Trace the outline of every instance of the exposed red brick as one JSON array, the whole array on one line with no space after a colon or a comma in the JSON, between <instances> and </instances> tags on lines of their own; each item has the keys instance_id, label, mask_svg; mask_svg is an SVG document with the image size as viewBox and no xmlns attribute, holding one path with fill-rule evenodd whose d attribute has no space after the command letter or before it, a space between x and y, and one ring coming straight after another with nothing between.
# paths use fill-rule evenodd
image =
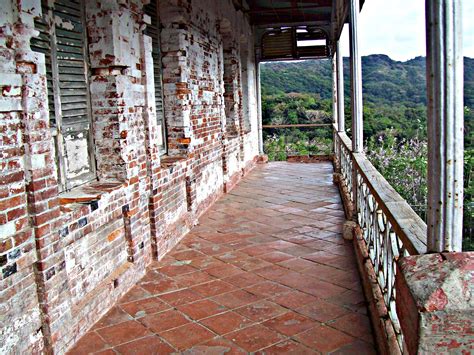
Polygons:
<instances>
[{"instance_id":1,"label":"exposed red brick","mask_svg":"<svg viewBox=\"0 0 474 355\"><path fill-rule=\"evenodd\" d=\"M113 241L122 234L122 229L118 229L108 235L107 238L108 241L111 242Z\"/></svg>"},{"instance_id":2,"label":"exposed red brick","mask_svg":"<svg viewBox=\"0 0 474 355\"><path fill-rule=\"evenodd\" d=\"M10 238L0 241L0 253L3 253L11 249L13 245L12 240L13 239Z\"/></svg>"}]
</instances>

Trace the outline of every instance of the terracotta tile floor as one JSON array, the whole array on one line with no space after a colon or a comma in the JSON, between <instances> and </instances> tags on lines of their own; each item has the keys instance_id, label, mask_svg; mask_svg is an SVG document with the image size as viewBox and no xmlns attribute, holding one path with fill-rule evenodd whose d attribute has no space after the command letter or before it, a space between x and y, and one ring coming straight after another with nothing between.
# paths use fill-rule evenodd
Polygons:
<instances>
[{"instance_id":1,"label":"terracotta tile floor","mask_svg":"<svg viewBox=\"0 0 474 355\"><path fill-rule=\"evenodd\" d=\"M200 224L192 230L174 250L161 261L151 265L146 276L71 349L71 354L95 353L108 354L164 354L178 352L189 354L233 354L256 352L263 354L283 353L302 354L311 353L374 354L375 350L364 297L362 293L351 244L342 239L341 233L344 216L338 191L332 182L332 165L328 163L307 164L291 163L272 163L260 165L229 194L222 197L200 220Z\"/></svg>"}]
</instances>

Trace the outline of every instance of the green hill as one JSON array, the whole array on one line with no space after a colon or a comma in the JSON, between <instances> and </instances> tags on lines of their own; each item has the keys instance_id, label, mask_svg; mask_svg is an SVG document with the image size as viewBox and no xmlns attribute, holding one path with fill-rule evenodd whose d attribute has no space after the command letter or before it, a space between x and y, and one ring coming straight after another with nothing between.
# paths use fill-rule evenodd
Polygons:
<instances>
[{"instance_id":1,"label":"green hill","mask_svg":"<svg viewBox=\"0 0 474 355\"><path fill-rule=\"evenodd\" d=\"M364 132L366 137L382 134L387 129L392 128L402 138L410 138L415 135L424 136L426 128L426 69L424 56L403 62L393 60L385 55L371 55L362 58L363 93L364 107ZM262 79L263 113L264 123L296 123L307 122L304 110L325 110L330 117L332 90L331 60L309 60L298 62L271 62L262 64L261 81ZM474 59L465 57L464 62L465 87L464 92L466 145L471 147L474 143ZM350 104L349 58L344 58L344 66L346 117L350 121Z\"/></svg>"},{"instance_id":2,"label":"green hill","mask_svg":"<svg viewBox=\"0 0 474 355\"><path fill-rule=\"evenodd\" d=\"M416 104L426 104L426 75L425 57L418 57L405 62L395 61L384 55L371 55L362 57L363 86L364 100L367 102L393 104L407 103ZM332 77L330 60L310 60L298 62L269 62L262 65L262 95L272 95L292 92L317 94L324 99L330 99L332 94ZM474 59L465 57L464 62L465 90L465 105L474 109ZM349 58L344 58L345 96L349 96Z\"/></svg>"}]
</instances>

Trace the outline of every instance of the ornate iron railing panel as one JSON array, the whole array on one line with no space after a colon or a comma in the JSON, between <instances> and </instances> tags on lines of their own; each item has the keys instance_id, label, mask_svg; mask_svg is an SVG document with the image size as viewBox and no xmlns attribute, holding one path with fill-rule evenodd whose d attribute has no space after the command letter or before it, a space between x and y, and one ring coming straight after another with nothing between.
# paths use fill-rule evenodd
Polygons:
<instances>
[{"instance_id":1,"label":"ornate iron railing panel","mask_svg":"<svg viewBox=\"0 0 474 355\"><path fill-rule=\"evenodd\" d=\"M352 181L353 177L353 171L351 153L350 144L348 145L350 142L349 138L344 134L338 134L338 149L340 156L341 175L344 182L348 190L350 201L354 203L353 185Z\"/></svg>"},{"instance_id":2,"label":"ornate iron railing panel","mask_svg":"<svg viewBox=\"0 0 474 355\"><path fill-rule=\"evenodd\" d=\"M386 215L381 208L361 174L357 171L357 215L358 223L362 230L363 236L366 243L369 257L373 266L376 277L381 290L386 307L396 335L399 346L403 350L403 338L396 310L396 291L395 286L396 262L400 256L406 256L410 255L399 237L398 237Z\"/></svg>"}]
</instances>

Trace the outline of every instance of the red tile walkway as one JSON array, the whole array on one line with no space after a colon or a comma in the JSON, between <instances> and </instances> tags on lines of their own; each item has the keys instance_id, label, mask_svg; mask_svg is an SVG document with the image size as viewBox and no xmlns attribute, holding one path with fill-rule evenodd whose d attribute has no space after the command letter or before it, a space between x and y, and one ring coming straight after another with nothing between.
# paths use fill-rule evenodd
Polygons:
<instances>
[{"instance_id":1,"label":"red tile walkway","mask_svg":"<svg viewBox=\"0 0 474 355\"><path fill-rule=\"evenodd\" d=\"M164 354L178 352L186 354L237 354L255 352L262 354L285 353L299 354L322 353L345 354L375 354L365 300L362 293L351 244L342 239L341 233L344 216L338 191L332 182L332 165L328 163L307 164L291 163L272 163L260 165L231 192L220 199L200 220L200 225L194 228L173 251L161 261L153 264L144 278L71 349L71 354L99 353L104 354Z\"/></svg>"}]
</instances>

